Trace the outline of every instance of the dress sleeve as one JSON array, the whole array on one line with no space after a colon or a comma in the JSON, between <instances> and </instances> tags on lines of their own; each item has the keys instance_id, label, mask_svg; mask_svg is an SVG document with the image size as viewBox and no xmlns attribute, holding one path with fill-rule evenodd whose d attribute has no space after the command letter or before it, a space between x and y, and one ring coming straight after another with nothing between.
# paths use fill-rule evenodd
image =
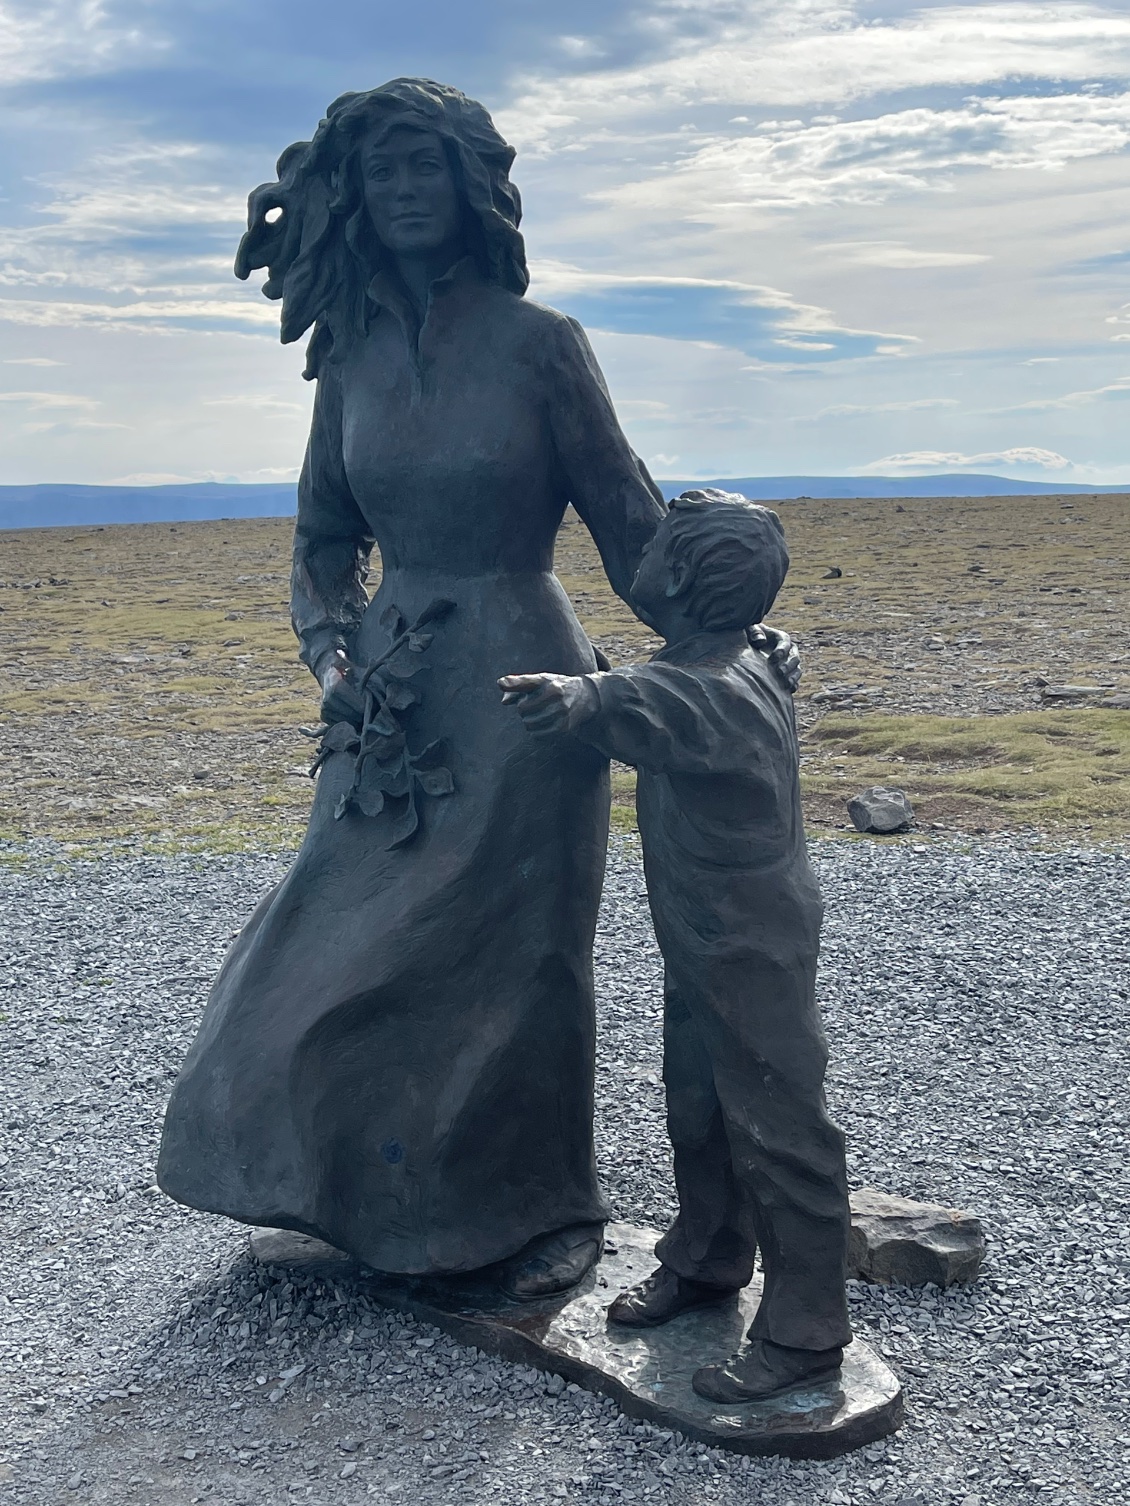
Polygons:
<instances>
[{"instance_id":1,"label":"dress sleeve","mask_svg":"<svg viewBox=\"0 0 1130 1506\"><path fill-rule=\"evenodd\" d=\"M550 419L557 459L568 498L595 540L611 587L625 602L642 552L666 509L662 495L624 436L596 358L580 324L562 316L553 347L554 370L550 374Z\"/></svg>"},{"instance_id":2,"label":"dress sleeve","mask_svg":"<svg viewBox=\"0 0 1130 1506\"><path fill-rule=\"evenodd\" d=\"M670 774L712 774L751 773L766 759L771 757L780 733L780 720L757 685L716 673L702 674L678 666L653 663L586 677L595 689L596 709L574 734L599 749L606 756L637 767Z\"/></svg>"},{"instance_id":3,"label":"dress sleeve","mask_svg":"<svg viewBox=\"0 0 1130 1506\"><path fill-rule=\"evenodd\" d=\"M342 419L340 376L333 366L324 362L318 380L311 432L298 487L298 511L294 541L291 589L291 619L300 644L300 658L316 675L320 661L334 649L346 650L369 601L365 587L373 538L349 487L342 455Z\"/></svg>"}]
</instances>

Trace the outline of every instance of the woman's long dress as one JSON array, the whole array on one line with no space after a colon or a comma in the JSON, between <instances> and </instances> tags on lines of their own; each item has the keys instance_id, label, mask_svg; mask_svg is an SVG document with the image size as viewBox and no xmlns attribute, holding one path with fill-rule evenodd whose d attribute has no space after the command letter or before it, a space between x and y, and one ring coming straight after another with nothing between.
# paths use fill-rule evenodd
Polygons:
<instances>
[{"instance_id":1,"label":"woman's long dress","mask_svg":"<svg viewBox=\"0 0 1130 1506\"><path fill-rule=\"evenodd\" d=\"M418 702L401 713L410 753L440 741L426 761L451 770L454 791L420 796L420 829L399 847L390 815L334 812L353 775L354 753L334 751L322 767L306 839L288 876L260 905L226 959L168 1107L158 1173L160 1185L178 1201L245 1221L309 1231L387 1272L472 1270L510 1255L544 1232L607 1216L595 1178L592 1138L594 1032L592 946L607 841L607 766L595 752L532 739L495 684L508 671L591 671L593 652L551 568L554 536L570 500L594 534L612 584L622 594L662 508L622 434L585 336L569 319L484 282L467 261L434 285L422 330L388 288L370 290L380 309L367 337L322 371L299 496L293 610L308 664L338 644L368 665L390 644L390 605L410 622L437 597L455 604L409 667ZM385 572L373 602L366 607L363 564L375 536Z\"/></svg>"}]
</instances>

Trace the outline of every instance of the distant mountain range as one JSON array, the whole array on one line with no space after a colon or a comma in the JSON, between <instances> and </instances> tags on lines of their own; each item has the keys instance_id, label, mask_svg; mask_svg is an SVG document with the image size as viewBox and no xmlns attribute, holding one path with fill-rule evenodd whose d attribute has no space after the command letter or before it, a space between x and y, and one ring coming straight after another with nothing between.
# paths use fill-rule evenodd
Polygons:
<instances>
[{"instance_id":1,"label":"distant mountain range","mask_svg":"<svg viewBox=\"0 0 1130 1506\"><path fill-rule=\"evenodd\" d=\"M0 487L0 530L39 527L74 527L146 522L185 522L214 519L293 515L296 504L296 484L243 484L203 483L155 486L114 486L51 484ZM1020 496L1044 494L1130 493L1130 486L1085 486L1077 484L1019 481L995 476L960 473L913 477L788 476L726 478L710 480L660 480L660 486L669 499L687 488L713 486L765 502L804 498L883 498L961 496Z\"/></svg>"}]
</instances>

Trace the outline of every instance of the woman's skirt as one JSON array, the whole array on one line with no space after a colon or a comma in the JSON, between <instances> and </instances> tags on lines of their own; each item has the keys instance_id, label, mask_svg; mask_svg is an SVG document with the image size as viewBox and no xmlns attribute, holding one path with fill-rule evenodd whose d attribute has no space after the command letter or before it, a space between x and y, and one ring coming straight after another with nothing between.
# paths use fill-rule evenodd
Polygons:
<instances>
[{"instance_id":1,"label":"woman's skirt","mask_svg":"<svg viewBox=\"0 0 1130 1506\"><path fill-rule=\"evenodd\" d=\"M404 1273L467 1271L505 1258L542 1233L607 1216L596 1182L592 1138L594 1035L592 947L607 841L608 767L580 742L533 739L496 688L499 675L525 671L586 672L595 667L591 649L556 578L542 572L466 577L387 574L351 648L356 663L382 663L373 682L383 709L368 730L366 759L348 727L329 738L304 844L284 881L262 901L226 959L168 1106L158 1170L160 1186L179 1202L254 1224L293 1228L318 1236L379 1270ZM437 600L452 603L412 635L410 630Z\"/></svg>"}]
</instances>

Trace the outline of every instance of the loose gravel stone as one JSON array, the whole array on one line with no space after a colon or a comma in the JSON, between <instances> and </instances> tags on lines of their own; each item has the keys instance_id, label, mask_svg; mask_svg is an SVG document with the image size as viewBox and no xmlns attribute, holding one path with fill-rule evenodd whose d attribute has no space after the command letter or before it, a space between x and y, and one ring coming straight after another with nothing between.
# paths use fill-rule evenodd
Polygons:
<instances>
[{"instance_id":1,"label":"loose gravel stone","mask_svg":"<svg viewBox=\"0 0 1130 1506\"><path fill-rule=\"evenodd\" d=\"M226 945L284 865L277 857L67 860L49 845L0 846L0 1212L0 1391L7 1425L0 1441L0 1482L17 1503L282 1503L629 1502L782 1506L1013 1506L1105 1506L1130 1497L1130 1232L1127 1228L1126 1109L1130 863L1124 853L825 841L815 851L829 909L819 986L832 1050L831 1107L848 1132L852 1183L977 1211L991 1242L981 1280L970 1289L849 1286L855 1324L907 1381L910 1420L899 1437L829 1464L737 1458L623 1417L611 1403L527 1369L487 1358L330 1280L300 1281L249 1259L246 1229L172 1205L153 1186L163 1104ZM598 950L600 1037L598 1143L601 1171L617 1216L662 1228L674 1211L660 1077L661 967L649 926L636 841L613 845Z\"/></svg>"},{"instance_id":2,"label":"loose gravel stone","mask_svg":"<svg viewBox=\"0 0 1130 1506\"><path fill-rule=\"evenodd\" d=\"M867 1281L911 1286L969 1284L977 1278L987 1246L979 1218L967 1211L905 1199L867 1187L852 1191L848 1262L849 1275Z\"/></svg>"}]
</instances>

